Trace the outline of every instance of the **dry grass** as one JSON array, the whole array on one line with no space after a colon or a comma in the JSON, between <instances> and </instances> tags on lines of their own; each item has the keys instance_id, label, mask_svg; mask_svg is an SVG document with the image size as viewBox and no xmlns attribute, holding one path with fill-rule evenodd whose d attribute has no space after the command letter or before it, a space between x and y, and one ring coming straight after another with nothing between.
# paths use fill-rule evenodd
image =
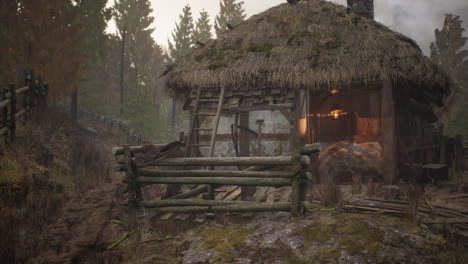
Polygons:
<instances>
[{"instance_id":1,"label":"dry grass","mask_svg":"<svg viewBox=\"0 0 468 264\"><path fill-rule=\"evenodd\" d=\"M344 195L340 187L336 182L333 176L329 174L325 171L321 171L320 174L320 184L312 186L311 192L312 194L312 198L320 201L322 205L328 207L338 205L342 203L344 199Z\"/></svg>"},{"instance_id":2,"label":"dry grass","mask_svg":"<svg viewBox=\"0 0 468 264\"><path fill-rule=\"evenodd\" d=\"M40 233L43 228L57 217L63 204L72 196L80 194L92 188L109 177L111 169L106 159L107 149L99 142L83 133L82 129L64 115L50 109L47 113L37 115L24 126L18 127L17 139L2 150L0 154L0 168L8 168L7 178L0 175L0 179L10 192L0 192L0 259L6 263L17 263L18 258L23 258L34 252L17 252L19 241L22 233L28 231Z\"/></svg>"},{"instance_id":3,"label":"dry grass","mask_svg":"<svg viewBox=\"0 0 468 264\"><path fill-rule=\"evenodd\" d=\"M192 54L180 59L168 73L169 93L188 96L192 88L203 87L217 91L223 86L227 88L226 94L227 98L239 95L264 96L274 97L278 100L288 96L284 92L300 88L316 90L327 89L331 85L348 84L357 80L367 83L377 80L406 80L429 93L442 97L450 93L451 82L447 75L438 69L421 51L414 41L372 20L369 20L352 13L347 13L345 7L321 0L308 0L296 5L284 3L252 17L216 39L206 43L206 46L195 50Z\"/></svg>"}]
</instances>

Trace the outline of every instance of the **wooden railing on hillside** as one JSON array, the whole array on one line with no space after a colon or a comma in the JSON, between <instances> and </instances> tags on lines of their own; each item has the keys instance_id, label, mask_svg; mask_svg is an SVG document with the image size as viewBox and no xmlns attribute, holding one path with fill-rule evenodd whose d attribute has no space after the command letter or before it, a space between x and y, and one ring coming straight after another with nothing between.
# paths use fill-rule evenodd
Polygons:
<instances>
[{"instance_id":1,"label":"wooden railing on hillside","mask_svg":"<svg viewBox=\"0 0 468 264\"><path fill-rule=\"evenodd\" d=\"M135 161L135 154L143 150L145 146L131 146L127 145L113 149L113 154L120 157L116 171L126 172L124 182L128 184L127 188L129 197L128 204L135 207L154 208L159 212L170 213L238 212L283 211L291 211L295 216L304 213L304 201L307 189L307 181L313 177L309 170L311 163L310 155L319 151L319 144L304 145L298 152L288 156L266 157L207 157L185 158L166 158L152 163L151 168L143 166L139 168ZM271 186L275 187L292 186L290 202L281 202L269 203L242 201L187 199L209 191L207 185L222 186L226 185L247 186ZM196 188L165 200L142 201L142 187L153 184L184 184L201 185ZM161 169L161 167L186 167L184 166L195 167L240 166L249 168L242 170L207 170L203 169L197 170L179 170ZM274 167L282 167L288 169L279 171L269 171Z\"/></svg>"},{"instance_id":2,"label":"wooden railing on hillside","mask_svg":"<svg viewBox=\"0 0 468 264\"><path fill-rule=\"evenodd\" d=\"M141 145L145 139L138 132L131 127L131 122L127 120L123 120L103 115L90 111L80 108L78 108L78 118L84 120L97 122L104 125L109 128L119 129L122 134L126 139L126 142L131 145Z\"/></svg>"},{"instance_id":3,"label":"wooden railing on hillside","mask_svg":"<svg viewBox=\"0 0 468 264\"><path fill-rule=\"evenodd\" d=\"M10 139L13 140L16 135L17 122L21 119L25 120L30 117L32 113L46 107L47 103L48 84L40 79L34 79L33 74L27 74L25 87L16 88L14 84L9 84L8 87L0 87L0 111L1 115L0 130L0 136L6 136L9 134Z\"/></svg>"}]
</instances>

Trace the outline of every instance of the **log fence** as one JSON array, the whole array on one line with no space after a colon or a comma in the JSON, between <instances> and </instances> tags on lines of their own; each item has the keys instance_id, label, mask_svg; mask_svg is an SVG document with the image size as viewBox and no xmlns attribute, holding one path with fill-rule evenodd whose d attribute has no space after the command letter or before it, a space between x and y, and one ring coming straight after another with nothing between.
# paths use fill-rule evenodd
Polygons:
<instances>
[{"instance_id":1,"label":"log fence","mask_svg":"<svg viewBox=\"0 0 468 264\"><path fill-rule=\"evenodd\" d=\"M166 158L152 162L150 166L137 165L134 155L142 150L145 146L132 146L126 145L114 148L111 153L117 157L117 164L116 171L124 172L125 176L123 182L127 184L128 200L128 205L132 207L153 208L159 212L170 213L244 212L289 211L295 215L299 215L305 212L303 203L305 196L307 182L313 178L312 173L308 171L311 164L311 155L319 151L319 144L304 145L298 152L288 156L266 157L201 157L179 158ZM275 187L292 186L290 202L267 203L246 201L232 201L208 199L202 200L192 198L209 191L208 185L219 187L227 185L244 186L266 186ZM143 201L142 191L144 187L153 184L182 184L197 185L199 186L187 192L163 200ZM206 170L205 167L215 167L224 166L249 167L243 170ZM193 169L181 170L175 169L183 167L201 167L198 171ZM280 167L284 169L273 171L267 169ZM164 169L166 166L173 169Z\"/></svg>"},{"instance_id":2,"label":"log fence","mask_svg":"<svg viewBox=\"0 0 468 264\"><path fill-rule=\"evenodd\" d=\"M407 156L415 157L406 162L416 163L421 165L438 163L439 164L446 164L450 167L453 167L455 171L464 171L468 168L465 164L468 157L468 141L465 141L463 135L456 135L455 137L449 138L445 136L441 136L439 142L435 143L421 145L417 145L404 148L404 151Z\"/></svg>"},{"instance_id":3,"label":"log fence","mask_svg":"<svg viewBox=\"0 0 468 264\"><path fill-rule=\"evenodd\" d=\"M145 139L131 127L131 122L127 120L123 120L103 115L80 108L76 111L78 112L78 118L82 120L86 120L100 123L104 125L109 128L114 128L119 130L126 139L126 142L131 145L140 145Z\"/></svg>"},{"instance_id":4,"label":"log fence","mask_svg":"<svg viewBox=\"0 0 468 264\"><path fill-rule=\"evenodd\" d=\"M17 122L21 120L24 121L30 118L32 114L40 109L44 109L47 105L47 96L49 87L47 82L44 82L40 77L35 79L33 73L27 73L25 80L25 86L18 88L13 84L9 84L8 87L0 87L0 111L1 115L0 130L0 136L9 136L10 140L14 140L16 136L16 132Z\"/></svg>"}]
</instances>

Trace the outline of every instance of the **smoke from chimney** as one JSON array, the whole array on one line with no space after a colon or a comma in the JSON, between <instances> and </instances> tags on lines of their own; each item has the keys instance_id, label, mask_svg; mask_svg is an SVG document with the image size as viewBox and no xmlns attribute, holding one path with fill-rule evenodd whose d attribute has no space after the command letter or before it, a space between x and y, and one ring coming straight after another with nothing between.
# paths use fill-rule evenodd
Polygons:
<instances>
[{"instance_id":1,"label":"smoke from chimney","mask_svg":"<svg viewBox=\"0 0 468 264\"><path fill-rule=\"evenodd\" d=\"M370 19L374 19L374 1L372 0L347 0L347 5L350 10L354 13L358 14Z\"/></svg>"}]
</instances>

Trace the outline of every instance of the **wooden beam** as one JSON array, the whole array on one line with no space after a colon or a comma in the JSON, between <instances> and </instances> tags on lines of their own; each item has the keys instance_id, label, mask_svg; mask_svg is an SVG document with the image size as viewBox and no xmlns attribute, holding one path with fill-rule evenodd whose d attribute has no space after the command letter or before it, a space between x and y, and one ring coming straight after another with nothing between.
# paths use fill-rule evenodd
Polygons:
<instances>
[{"instance_id":1,"label":"wooden beam","mask_svg":"<svg viewBox=\"0 0 468 264\"><path fill-rule=\"evenodd\" d=\"M289 139L289 133L262 133L262 141L288 141ZM217 143L218 142L232 142L232 135L230 134L218 134L216 138ZM203 134L201 135L200 136L200 141L203 142L209 142L211 135L207 134ZM257 137L252 133L248 133L249 140L250 139L257 139Z\"/></svg>"},{"instance_id":2,"label":"wooden beam","mask_svg":"<svg viewBox=\"0 0 468 264\"><path fill-rule=\"evenodd\" d=\"M1 110L9 105L11 101L10 99L7 99L1 102L0 103L0 110Z\"/></svg>"},{"instance_id":3,"label":"wooden beam","mask_svg":"<svg viewBox=\"0 0 468 264\"><path fill-rule=\"evenodd\" d=\"M293 160L292 156L276 156L274 157L204 157L182 158L171 158L163 159L152 164L152 166L288 166L292 165ZM309 156L301 156L301 163L304 165L310 165L311 161ZM119 159L119 163L123 163L123 159Z\"/></svg>"},{"instance_id":4,"label":"wooden beam","mask_svg":"<svg viewBox=\"0 0 468 264\"><path fill-rule=\"evenodd\" d=\"M224 171L202 170L159 170L141 169L137 171L139 175L147 177L172 177L176 178L181 177L191 177L195 178L200 177L211 177L215 178L220 177L225 177L227 178L236 177L243 178L241 177L250 178L291 178L295 174L290 171Z\"/></svg>"},{"instance_id":5,"label":"wooden beam","mask_svg":"<svg viewBox=\"0 0 468 264\"><path fill-rule=\"evenodd\" d=\"M124 154L124 150L123 147L114 147L112 150L112 154L115 155L120 155ZM130 150L133 153L137 153L141 151L143 147L144 146L132 146L131 145ZM163 147L167 145L168 144L156 144L152 146L159 147Z\"/></svg>"},{"instance_id":6,"label":"wooden beam","mask_svg":"<svg viewBox=\"0 0 468 264\"><path fill-rule=\"evenodd\" d=\"M291 186L291 180L286 178L251 178L229 177L139 177L136 179L138 183L149 184L207 184L228 185L251 186Z\"/></svg>"},{"instance_id":7,"label":"wooden beam","mask_svg":"<svg viewBox=\"0 0 468 264\"><path fill-rule=\"evenodd\" d=\"M155 208L175 206L217 206L221 205L242 204L247 204L250 202L238 201L215 200L186 199L170 199L166 200L159 200L141 201L139 204L140 207L151 208Z\"/></svg>"},{"instance_id":8,"label":"wooden beam","mask_svg":"<svg viewBox=\"0 0 468 264\"><path fill-rule=\"evenodd\" d=\"M280 104L276 105L265 105L249 106L231 107L230 106L229 111L233 113L240 112L238 113L246 112L259 111L272 110L270 111L277 110L281 110L288 109L292 106L289 104Z\"/></svg>"},{"instance_id":9,"label":"wooden beam","mask_svg":"<svg viewBox=\"0 0 468 264\"><path fill-rule=\"evenodd\" d=\"M383 85L382 94L382 120L383 142L384 178L384 183L387 185L392 185L396 184L397 180L397 153L396 149L397 143L396 139L397 137L395 111L395 97L393 94L393 86L392 81L386 80Z\"/></svg>"},{"instance_id":10,"label":"wooden beam","mask_svg":"<svg viewBox=\"0 0 468 264\"><path fill-rule=\"evenodd\" d=\"M172 197L168 198L168 200L177 199L184 199L196 196L205 192L207 192L207 186L205 185L203 185L196 188L186 192L182 193L179 194Z\"/></svg>"},{"instance_id":11,"label":"wooden beam","mask_svg":"<svg viewBox=\"0 0 468 264\"><path fill-rule=\"evenodd\" d=\"M253 203L243 204L220 205L218 206L189 206L167 207L155 209L157 212L164 213L216 213L239 212L239 213L246 212L264 212L285 211L287 212L291 210L291 206L290 203L255 203L251 202Z\"/></svg>"}]
</instances>

